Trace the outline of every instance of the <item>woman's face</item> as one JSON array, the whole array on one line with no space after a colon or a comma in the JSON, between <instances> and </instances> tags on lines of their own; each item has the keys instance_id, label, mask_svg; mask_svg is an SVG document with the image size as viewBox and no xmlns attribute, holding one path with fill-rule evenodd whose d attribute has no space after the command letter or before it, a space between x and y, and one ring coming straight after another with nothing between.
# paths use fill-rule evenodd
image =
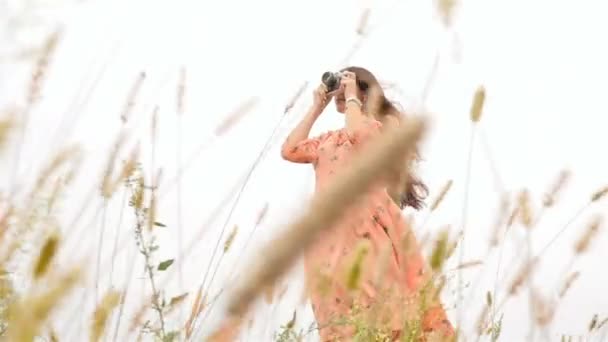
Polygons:
<instances>
[{"instance_id":1,"label":"woman's face","mask_svg":"<svg viewBox=\"0 0 608 342\"><path fill-rule=\"evenodd\" d=\"M338 112L343 114L345 111L346 106L345 103L345 99L344 92L341 92L334 96L334 101L336 108L336 109Z\"/></svg>"}]
</instances>

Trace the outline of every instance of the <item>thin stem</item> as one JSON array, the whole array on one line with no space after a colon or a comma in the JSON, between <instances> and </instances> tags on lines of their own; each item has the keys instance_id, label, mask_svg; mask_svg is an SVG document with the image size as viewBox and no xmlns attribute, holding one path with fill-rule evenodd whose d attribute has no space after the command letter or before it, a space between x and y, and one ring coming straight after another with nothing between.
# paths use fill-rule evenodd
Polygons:
<instances>
[{"instance_id":1,"label":"thin stem","mask_svg":"<svg viewBox=\"0 0 608 342\"><path fill-rule=\"evenodd\" d=\"M151 263L151 255L150 248L146 246L144 237L143 236L143 229L142 224L138 223L138 227L139 233L136 235L139 240L140 248L140 252L145 258L145 266L147 275L152 289L153 295L153 301L152 299L153 308L158 314L161 328L162 338L166 335L165 331L165 327L163 311L159 301L160 294L157 289L155 280L154 275L154 269Z\"/></svg>"},{"instance_id":2,"label":"thin stem","mask_svg":"<svg viewBox=\"0 0 608 342\"><path fill-rule=\"evenodd\" d=\"M571 224L583 214L586 209L588 209L592 202L588 202L578 210L570 220L559 230L557 234L553 236L551 240L544 246L536 257L538 258L542 256L557 239L564 233L566 229L570 227Z\"/></svg>"},{"instance_id":3,"label":"thin stem","mask_svg":"<svg viewBox=\"0 0 608 342\"><path fill-rule=\"evenodd\" d=\"M203 292L206 278L207 278L208 272L211 267L213 259L216 253L224 233L235 209L245 189L249 182L254 171L257 167L270 148L274 138L284 120L287 115L282 115L273 129L272 133L265 143L265 144L245 177L237 194L236 200L234 201L227 218L224 223L220 236L217 241L212 256L212 260L211 260L203 278L203 281L198 289ZM211 310L208 308L206 313L201 322L197 326L198 316L194 319L193 325L196 325L194 330L198 330L203 324L202 324L209 315ZM214 279L221 262L224 254L222 254L213 273L207 289L209 289ZM193 336L197 335L195 331Z\"/></svg>"},{"instance_id":4,"label":"thin stem","mask_svg":"<svg viewBox=\"0 0 608 342\"><path fill-rule=\"evenodd\" d=\"M177 250L182 252L183 244L183 239L182 212L183 214L182 205L182 174L178 172L177 179L176 199L177 221ZM182 171L182 136L183 132L182 127L182 115L178 115L177 122L177 136L176 159L177 169ZM178 279L180 291L183 291L183 260L179 259L178 262Z\"/></svg>"},{"instance_id":5,"label":"thin stem","mask_svg":"<svg viewBox=\"0 0 608 342\"><path fill-rule=\"evenodd\" d=\"M13 161L13 166L11 169L10 183L11 189L11 194L14 194L16 191L18 186L17 181L17 177L19 173L19 168L21 160L21 154L23 145L25 142L25 138L27 131L28 124L29 124L30 109L29 107L24 110L23 117L23 121L19 132L18 139L15 149Z\"/></svg>"},{"instance_id":6,"label":"thin stem","mask_svg":"<svg viewBox=\"0 0 608 342\"><path fill-rule=\"evenodd\" d=\"M102 211L101 225L99 235L96 266L95 289L95 303L99 302L98 301L99 287L99 281L101 269L101 260L104 234L105 230L107 214L108 200L107 198L103 198Z\"/></svg>"},{"instance_id":7,"label":"thin stem","mask_svg":"<svg viewBox=\"0 0 608 342\"><path fill-rule=\"evenodd\" d=\"M467 220L470 182L470 177L472 165L473 148L476 129L476 124L472 122L468 149L464 188L464 194L462 212L462 221L461 223L462 229L460 245L459 264L463 264L464 260L465 244ZM463 297L462 293L463 289L463 283L462 272L458 272L458 288L459 300ZM459 305L457 318L458 322L458 326L460 326L462 322L462 305Z\"/></svg>"},{"instance_id":8,"label":"thin stem","mask_svg":"<svg viewBox=\"0 0 608 342\"><path fill-rule=\"evenodd\" d=\"M124 311L125 301L127 297L128 299L128 294L130 290L131 281L133 277L133 273L134 267L136 263L136 252L133 250L131 258L128 256L125 260L127 264L125 278L125 283L126 282L123 296L122 296L120 305L119 310L117 316L116 325L113 338L113 342L117 341L118 334L122 320L122 316Z\"/></svg>"},{"instance_id":9,"label":"thin stem","mask_svg":"<svg viewBox=\"0 0 608 342\"><path fill-rule=\"evenodd\" d=\"M111 263L110 268L110 284L113 285L114 283L113 277L115 261L118 249L118 243L120 234L120 230L122 223L127 196L127 192L125 190L122 197L121 206L119 217L119 221L116 227L114 243L113 247Z\"/></svg>"}]
</instances>

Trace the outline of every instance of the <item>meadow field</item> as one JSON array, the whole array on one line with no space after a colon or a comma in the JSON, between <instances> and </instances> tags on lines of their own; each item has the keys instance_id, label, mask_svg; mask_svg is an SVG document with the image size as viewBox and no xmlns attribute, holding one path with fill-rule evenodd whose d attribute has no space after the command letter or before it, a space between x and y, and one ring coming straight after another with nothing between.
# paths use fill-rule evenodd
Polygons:
<instances>
[{"instance_id":1,"label":"meadow field","mask_svg":"<svg viewBox=\"0 0 608 342\"><path fill-rule=\"evenodd\" d=\"M181 341L222 340L217 333L228 323L238 323L239 341L319 341L317 328L305 291L301 254L315 234L319 234L338 216L347 200L362 193L376 175L394 163L395 157L417 147L422 157L417 171L430 189L424 210L404 209L423 248L444 305L461 341L608 341L608 276L603 272L608 255L604 219L608 204L608 164L604 151L608 141L602 121L608 113L608 65L603 33L608 31L600 2L535 0L333 1L226 0L222 2L89 0L85 1L0 0L0 336L7 341ZM388 95L406 110L409 125L377 142L333 188L313 197L314 180L311 165L297 165L281 160L280 145L311 103L311 93L323 72L349 65L365 66L380 78ZM387 332L355 312L340 323L355 326L357 341L389 341ZM330 105L313 129L314 135L340 126L343 120ZM418 341L421 322L408 322L402 341ZM357 262L351 275L356 286Z\"/></svg>"}]
</instances>

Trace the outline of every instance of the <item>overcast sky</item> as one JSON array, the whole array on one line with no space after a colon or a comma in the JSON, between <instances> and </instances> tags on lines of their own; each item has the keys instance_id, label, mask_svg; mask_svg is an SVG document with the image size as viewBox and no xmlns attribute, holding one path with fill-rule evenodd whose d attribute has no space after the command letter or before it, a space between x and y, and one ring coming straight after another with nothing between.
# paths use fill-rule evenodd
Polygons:
<instances>
[{"instance_id":1,"label":"overcast sky","mask_svg":"<svg viewBox=\"0 0 608 342\"><path fill-rule=\"evenodd\" d=\"M603 157L608 135L604 134L608 72L605 36L608 28L601 1L464 0L449 31L442 25L431 1L356 1L228 0L211 2L189 1L91 1L45 13L63 26L63 34L44 88L43 99L31 117L18 173L25 180L64 143L79 142L87 155L82 173L61 204L59 215L64 230L99 181L109 148L122 127L130 131L130 147L139 141L148 175L151 167L150 120L154 106L159 106L159 127L154 166L163 170L159 219L169 227L159 230L159 260L177 257L176 271L164 286L168 296L196 291L209 268L206 285L218 269L209 288L212 296L234 280L254 257L263 257L263 245L306 204L315 183L310 165L289 164L280 158L279 145L311 104L311 92L324 71L339 69L359 37L355 31L363 10L370 8L369 33L347 64L367 67L385 84L396 84L387 93L413 115L428 110L433 127L423 144L420 173L434 195L449 178L455 185L438 211L422 226L428 211L413 213L419 235L451 223L454 237L466 222L465 261L483 259L484 265L462 273L466 283L475 283L464 290L464 330L471 333L487 292L499 281L499 300L518 265L510 262L522 254L523 228L515 225L506 237L500 274L496 281L498 252L485 253L502 190L513 195L524 186L532 191L534 208L539 208L543 194L563 168L573 171L573 179L556 206L546 213L532 234L533 252L537 254L601 185L608 183L608 164ZM70 228L62 260L73 262L89 256L90 274L85 311L79 306L82 294L74 296L53 325L70 341L80 340L94 306L94 287L100 232L105 216L99 295L111 285L124 288L126 273L133 279L128 297L129 316L143 300L140 259L135 259L131 211L121 212L123 194L119 191L103 212L99 195L85 211L77 226ZM604 234L594 242L591 252L577 261L569 271L581 270L581 277L558 308L551 331L552 340L563 334L583 335L593 314L608 315L607 278L602 272L608 240ZM256 306L254 325L242 334L243 340L266 340L298 310L297 327L307 329L313 317L308 306L301 303L303 273L300 264L283 282L289 286L282 300ZM607 210L605 202L589 207L544 254L534 283L547 298L555 299L572 251L572 245L593 213ZM520 296L506 303L502 334L504 341L523 340L528 332L528 297ZM4 61L0 66L0 105L19 101L28 73L27 67ZM468 209L463 221L467 159L472 127L468 115L473 93L480 84L488 90L485 111L473 139ZM228 114L253 97L256 105L229 133L217 137L213 131ZM119 118L129 92L141 71L146 75L134 109L125 126ZM176 152L180 142L184 162L203 146L183 176L180 208L176 186L167 183L177 174ZM341 126L343 118L330 105L313 129L315 134ZM179 123L176 111L176 87L182 67L186 70L185 112ZM457 280L453 278L443 296L452 319L457 319ZM224 313L221 299L198 334L207 334ZM236 224L239 228L232 249L220 259L223 241ZM310 83L293 109L284 116L285 106L305 81ZM426 99L422 94L438 55L438 68ZM271 144L243 188L243 180L266 145ZM270 208L264 222L255 228L256 217L267 202ZM115 237L120 239L113 273L109 272ZM227 204L213 222L205 223L227 195ZM177 255L191 244L192 248L183 260ZM231 214L231 208L240 189L243 193ZM218 253L212 258L216 242L221 237ZM449 265L458 265L458 250ZM134 271L125 266L137 261Z\"/></svg>"}]
</instances>

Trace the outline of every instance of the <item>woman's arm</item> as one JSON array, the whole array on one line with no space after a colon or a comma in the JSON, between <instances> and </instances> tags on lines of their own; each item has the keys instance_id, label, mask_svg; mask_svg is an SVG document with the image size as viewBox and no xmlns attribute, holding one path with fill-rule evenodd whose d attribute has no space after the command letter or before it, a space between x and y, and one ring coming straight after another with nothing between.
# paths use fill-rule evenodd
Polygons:
<instances>
[{"instance_id":1,"label":"woman's arm","mask_svg":"<svg viewBox=\"0 0 608 342\"><path fill-rule=\"evenodd\" d=\"M310 163L316 160L319 139L308 139L309 134L312 127L320 114L320 112L314 105L300 122L292 131L288 136L282 147L281 154L282 158L286 160L298 163Z\"/></svg>"},{"instance_id":2,"label":"woman's arm","mask_svg":"<svg viewBox=\"0 0 608 342\"><path fill-rule=\"evenodd\" d=\"M370 119L366 117L363 113L361 108L356 102L352 101L347 101L345 105L346 106L345 111L345 124L346 128L349 133L355 133L365 125Z\"/></svg>"},{"instance_id":3,"label":"woman's arm","mask_svg":"<svg viewBox=\"0 0 608 342\"><path fill-rule=\"evenodd\" d=\"M344 94L346 99L345 108L345 127L353 143L356 144L380 132L381 123L369 116L364 114L361 107L361 103L357 96L359 91L356 80L356 75L351 72L344 72L341 82L341 86L344 90Z\"/></svg>"}]
</instances>

